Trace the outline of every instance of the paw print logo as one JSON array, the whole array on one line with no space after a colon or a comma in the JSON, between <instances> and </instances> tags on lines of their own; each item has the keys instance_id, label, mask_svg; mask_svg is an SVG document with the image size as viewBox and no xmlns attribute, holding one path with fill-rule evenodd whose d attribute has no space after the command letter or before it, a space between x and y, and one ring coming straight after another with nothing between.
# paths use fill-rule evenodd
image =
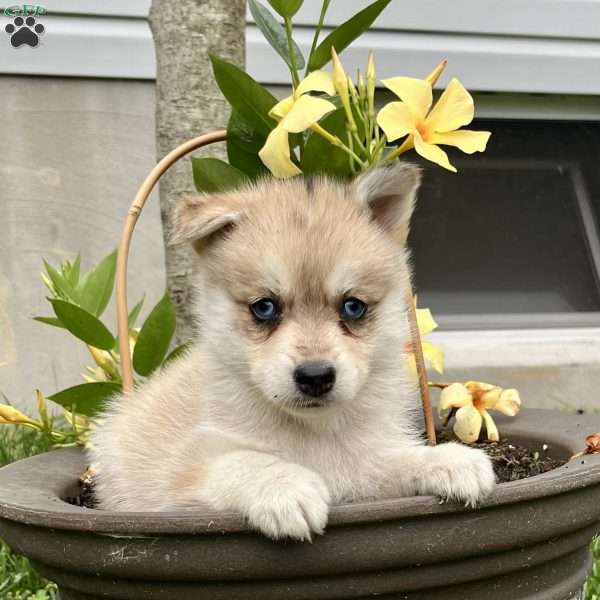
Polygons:
<instances>
[{"instance_id":1,"label":"paw print logo","mask_svg":"<svg viewBox=\"0 0 600 600\"><path fill-rule=\"evenodd\" d=\"M12 24L7 24L5 28L6 33L12 36L10 39L12 46L16 48L24 44L35 47L39 44L39 35L44 33L45 27L40 23L36 23L34 16L29 16L25 19L22 17L18 16L14 19Z\"/></svg>"}]
</instances>

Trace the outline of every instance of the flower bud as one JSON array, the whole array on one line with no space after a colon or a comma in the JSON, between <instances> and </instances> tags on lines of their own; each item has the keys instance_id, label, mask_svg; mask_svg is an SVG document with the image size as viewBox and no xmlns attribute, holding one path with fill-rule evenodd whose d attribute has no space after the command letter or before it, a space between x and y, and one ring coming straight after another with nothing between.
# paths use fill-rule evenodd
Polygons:
<instances>
[{"instance_id":1,"label":"flower bud","mask_svg":"<svg viewBox=\"0 0 600 600\"><path fill-rule=\"evenodd\" d=\"M347 121L351 130L355 131L357 128L351 108L348 82L349 78L345 72L333 45L331 49L333 70L333 80L335 88L342 102L342 104L346 114Z\"/></svg>"},{"instance_id":2,"label":"flower bud","mask_svg":"<svg viewBox=\"0 0 600 600\"><path fill-rule=\"evenodd\" d=\"M366 85L367 97L369 112L372 113L374 112L374 105L376 82L376 77L374 61L373 55L372 51L369 52L366 76Z\"/></svg>"},{"instance_id":3,"label":"flower bud","mask_svg":"<svg viewBox=\"0 0 600 600\"><path fill-rule=\"evenodd\" d=\"M0 424L34 424L35 422L27 416L11 406L0 404Z\"/></svg>"},{"instance_id":4,"label":"flower bud","mask_svg":"<svg viewBox=\"0 0 600 600\"><path fill-rule=\"evenodd\" d=\"M424 78L433 87L436 83L447 65L447 60L443 60L443 61L439 63L431 73Z\"/></svg>"}]
</instances>

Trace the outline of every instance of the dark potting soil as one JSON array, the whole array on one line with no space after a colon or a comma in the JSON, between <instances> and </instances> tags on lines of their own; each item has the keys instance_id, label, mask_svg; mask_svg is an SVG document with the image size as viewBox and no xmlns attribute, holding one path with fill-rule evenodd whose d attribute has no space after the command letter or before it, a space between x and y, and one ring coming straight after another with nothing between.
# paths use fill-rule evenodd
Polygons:
<instances>
[{"instance_id":1,"label":"dark potting soil","mask_svg":"<svg viewBox=\"0 0 600 600\"><path fill-rule=\"evenodd\" d=\"M547 455L548 446L543 445L536 451L511 442L508 438L498 442L480 441L466 445L484 450L491 457L498 484L518 480L541 474L561 466L567 462L557 460ZM459 441L451 431L445 431L440 436L439 442Z\"/></svg>"},{"instance_id":2,"label":"dark potting soil","mask_svg":"<svg viewBox=\"0 0 600 600\"><path fill-rule=\"evenodd\" d=\"M470 445L484 450L491 458L498 483L514 481L530 477L547 472L561 466L567 462L557 460L546 455L544 450L534 451L519 445L513 444L508 440L503 440L499 442L483 442Z\"/></svg>"},{"instance_id":3,"label":"dark potting soil","mask_svg":"<svg viewBox=\"0 0 600 600\"><path fill-rule=\"evenodd\" d=\"M470 447L479 448L485 451L491 458L498 483L502 483L519 480L541 474L563 465L567 461L560 461L546 455L547 447L543 446L538 450L532 450L513 443L509 440L502 440L498 442L491 442L485 441L469 444ZM89 508L96 508L97 504L94 495L94 482L93 475L87 470L79 479L79 491L77 495L65 498L67 502L74 505ZM439 443L451 441L458 441L451 432L445 432L440 435Z\"/></svg>"}]
</instances>

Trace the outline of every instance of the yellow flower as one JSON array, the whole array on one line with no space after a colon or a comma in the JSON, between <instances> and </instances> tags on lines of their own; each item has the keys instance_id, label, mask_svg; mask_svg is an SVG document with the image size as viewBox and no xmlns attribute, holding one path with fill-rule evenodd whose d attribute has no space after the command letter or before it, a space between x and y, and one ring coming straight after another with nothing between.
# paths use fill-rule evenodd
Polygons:
<instances>
[{"instance_id":1,"label":"yellow flower","mask_svg":"<svg viewBox=\"0 0 600 600\"><path fill-rule=\"evenodd\" d=\"M467 443L475 442L479 437L483 422L485 422L488 441L499 441L499 432L488 410L497 410L508 416L514 416L520 411L521 401L517 389L506 389L486 383L474 381L469 381L464 384L454 383L444 388L441 394L438 408L439 412L453 408L458 409L455 416L455 424L453 429L458 438Z\"/></svg>"},{"instance_id":2,"label":"yellow flower","mask_svg":"<svg viewBox=\"0 0 600 600\"><path fill-rule=\"evenodd\" d=\"M284 178L301 174L301 170L293 163L290 156L289 133L299 133L315 126L321 118L336 108L333 103L325 99L310 95L310 92L323 92L331 96L335 95L335 87L331 74L323 71L314 71L303 80L294 91L292 95L282 100L271 109L268 115L279 121L278 125L273 129L259 153L259 157L275 177Z\"/></svg>"},{"instance_id":3,"label":"yellow flower","mask_svg":"<svg viewBox=\"0 0 600 600\"><path fill-rule=\"evenodd\" d=\"M415 296L414 300L416 311L417 320L423 355L425 359L436 372L443 373L445 365L445 359L443 350L439 347L430 342L423 340L423 337L434 331L438 326L433 317L430 309L416 308L417 300ZM417 372L415 359L413 354L409 355L409 368L411 373L416 377Z\"/></svg>"},{"instance_id":4,"label":"yellow flower","mask_svg":"<svg viewBox=\"0 0 600 600\"><path fill-rule=\"evenodd\" d=\"M399 77L383 80L383 84L402 100L398 102L392 102L383 107L377 117L377 122L385 133L388 141L391 142L408 135L406 146L413 147L422 157L456 173L456 168L450 164L447 155L438 144L454 146L466 153L471 154L477 151L484 151L491 132L459 130L459 128L470 123L474 116L474 105L472 97L457 79L452 79L433 108L432 82L438 74L435 70L426 80L406 77ZM437 69L443 70L444 62Z\"/></svg>"}]
</instances>

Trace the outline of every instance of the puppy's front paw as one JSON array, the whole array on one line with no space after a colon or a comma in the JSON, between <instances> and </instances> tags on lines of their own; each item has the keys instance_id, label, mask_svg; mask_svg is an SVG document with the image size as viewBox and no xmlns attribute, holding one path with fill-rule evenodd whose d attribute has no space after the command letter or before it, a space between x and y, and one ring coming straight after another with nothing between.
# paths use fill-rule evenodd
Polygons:
<instances>
[{"instance_id":1,"label":"puppy's front paw","mask_svg":"<svg viewBox=\"0 0 600 600\"><path fill-rule=\"evenodd\" d=\"M457 443L447 443L431 449L436 456L432 460L421 483L421 493L437 495L444 499L450 499L463 503L468 506L474 507L491 492L495 484L495 476L490 458L481 450L467 447Z\"/></svg>"},{"instance_id":2,"label":"puppy's front paw","mask_svg":"<svg viewBox=\"0 0 600 600\"><path fill-rule=\"evenodd\" d=\"M311 541L312 533L323 534L327 521L328 510L330 501L330 495L325 483L319 475L297 465L287 465L291 471L281 478L274 478L270 485L250 507L247 513L248 520L250 525L273 539L290 538L302 541L306 540Z\"/></svg>"}]
</instances>

